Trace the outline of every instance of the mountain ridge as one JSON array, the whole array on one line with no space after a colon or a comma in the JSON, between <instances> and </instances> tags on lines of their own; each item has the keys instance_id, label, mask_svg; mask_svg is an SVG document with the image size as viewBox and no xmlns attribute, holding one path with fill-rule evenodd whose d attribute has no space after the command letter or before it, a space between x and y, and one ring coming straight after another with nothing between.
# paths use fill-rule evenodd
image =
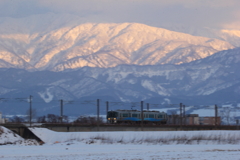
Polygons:
<instances>
[{"instance_id":1,"label":"mountain ridge","mask_svg":"<svg viewBox=\"0 0 240 160\"><path fill-rule=\"evenodd\" d=\"M13 19L0 23L0 53L0 67L8 67L21 68L31 70L46 70L61 71L67 69L80 68L85 66L106 68L124 64L148 65L169 64L177 64L186 63L209 56L219 51L235 48L235 46L224 40L220 40L216 38L199 37L184 33L168 30L163 28L151 27L143 24L133 23L86 23L82 24L81 18L65 15L61 18L53 13L48 16L42 15L27 17L20 19ZM42 25L33 18L42 18ZM29 22L29 27L26 26Z\"/></svg>"},{"instance_id":2,"label":"mountain ridge","mask_svg":"<svg viewBox=\"0 0 240 160\"><path fill-rule=\"evenodd\" d=\"M77 114L82 113L95 113L95 109L92 103L95 103L96 99L101 99L101 102L107 101L112 102L123 102L127 103L145 101L146 103L159 104L175 104L181 102L188 105L211 105L215 104L222 105L228 103L235 104L240 103L239 99L240 93L240 76L239 71L240 59L240 48L236 48L231 50L219 52L213 55L200 60L195 61L178 65L169 64L161 65L148 65L144 66L134 65L120 65L110 68L85 67L76 69L66 70L59 72L45 70L43 71L31 71L22 69L10 68L0 68L0 97L4 99L0 100L2 112L10 114L17 114L22 113L29 108L26 103L14 102L25 97L25 102L31 94L33 98L34 107L40 114L59 113L59 100L62 99L66 102L75 102L76 104L72 107L67 107L65 112L73 111ZM83 109L79 108L79 105L85 108Z\"/></svg>"},{"instance_id":3,"label":"mountain ridge","mask_svg":"<svg viewBox=\"0 0 240 160\"><path fill-rule=\"evenodd\" d=\"M55 87L60 87L65 90L76 98L80 98L95 93L99 90L106 89L110 91L109 93L115 92L123 95L127 95L130 97L139 99L147 99L153 96L176 96L182 94L186 96L192 96L209 95L235 85L239 85L240 76L238 73L238 69L240 61L240 48L236 48L228 51L222 51L204 59L199 60L185 64L177 65L150 65L146 66L130 65L121 65L111 68L98 68L86 67L78 69L62 71L62 72L43 71L31 72L25 70L9 69L0 69L1 75L2 75L0 79L2 88L11 89L11 90L20 85L22 87L44 86L48 88ZM129 94L134 92L136 96ZM146 93L150 94L144 96L142 96ZM10 81L5 81L6 78ZM232 60L230 63L228 59Z\"/></svg>"}]
</instances>

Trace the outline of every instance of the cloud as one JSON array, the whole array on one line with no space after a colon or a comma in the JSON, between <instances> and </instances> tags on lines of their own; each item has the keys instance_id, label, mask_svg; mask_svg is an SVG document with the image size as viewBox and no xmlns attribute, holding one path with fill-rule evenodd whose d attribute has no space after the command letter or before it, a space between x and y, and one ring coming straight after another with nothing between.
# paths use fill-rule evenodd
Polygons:
<instances>
[{"instance_id":1,"label":"cloud","mask_svg":"<svg viewBox=\"0 0 240 160\"><path fill-rule=\"evenodd\" d=\"M223 23L222 28L234 30L240 30L240 21L236 22L235 22L224 24Z\"/></svg>"},{"instance_id":2,"label":"cloud","mask_svg":"<svg viewBox=\"0 0 240 160\"><path fill-rule=\"evenodd\" d=\"M237 0L227 0L229 1L223 0L182 0L178 2L180 3L178 4L181 4L185 6L185 7L192 8L194 7L195 8L207 7L210 8L224 8L233 6L239 3L239 1ZM177 3L176 0L175 3Z\"/></svg>"},{"instance_id":3,"label":"cloud","mask_svg":"<svg viewBox=\"0 0 240 160\"><path fill-rule=\"evenodd\" d=\"M90 22L112 22L116 23L121 22L131 22L144 23L148 25L160 26L164 23L181 24L186 25L206 27L220 27L235 23L239 21L239 17L235 13L239 12L240 0L20 0L0 0L0 16L5 17L24 17L36 14L42 14L50 12L58 14L71 14L83 17Z\"/></svg>"},{"instance_id":4,"label":"cloud","mask_svg":"<svg viewBox=\"0 0 240 160\"><path fill-rule=\"evenodd\" d=\"M222 28L229 29L233 29L233 30L235 29L240 30L240 10L236 11L235 10L232 14L232 19L230 19L222 24L221 23L222 27Z\"/></svg>"},{"instance_id":5,"label":"cloud","mask_svg":"<svg viewBox=\"0 0 240 160\"><path fill-rule=\"evenodd\" d=\"M24 17L36 14L41 14L49 12L51 12L48 8L40 6L38 0L20 0L22 1L16 0L0 0L0 17L13 17L15 18Z\"/></svg>"}]
</instances>

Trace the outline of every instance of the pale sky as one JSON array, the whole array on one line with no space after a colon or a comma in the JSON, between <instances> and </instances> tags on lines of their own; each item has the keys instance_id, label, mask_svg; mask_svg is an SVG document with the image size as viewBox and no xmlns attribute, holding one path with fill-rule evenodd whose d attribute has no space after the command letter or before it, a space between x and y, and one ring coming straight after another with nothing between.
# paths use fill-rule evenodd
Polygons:
<instances>
[{"instance_id":1,"label":"pale sky","mask_svg":"<svg viewBox=\"0 0 240 160\"><path fill-rule=\"evenodd\" d=\"M72 14L86 19L90 22L100 22L109 23L136 22L158 27L167 24L177 24L189 26L194 26L216 28L240 29L240 0L0 0L0 17L9 17L18 18L30 16L36 14L45 14L49 13L62 14Z\"/></svg>"}]
</instances>

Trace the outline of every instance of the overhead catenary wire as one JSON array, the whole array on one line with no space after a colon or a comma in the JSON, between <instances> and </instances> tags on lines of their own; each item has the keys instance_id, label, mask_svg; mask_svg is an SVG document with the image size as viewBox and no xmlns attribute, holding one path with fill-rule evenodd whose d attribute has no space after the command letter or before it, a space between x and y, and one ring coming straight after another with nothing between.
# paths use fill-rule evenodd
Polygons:
<instances>
[{"instance_id":1,"label":"overhead catenary wire","mask_svg":"<svg viewBox=\"0 0 240 160\"><path fill-rule=\"evenodd\" d=\"M63 98L63 105L67 105L75 107L78 106L83 109L84 109L85 105L92 106L92 107L100 105L106 106L106 101L104 101L99 99L99 100L98 104L96 100L64 100ZM121 109L124 105L124 107L128 107L128 109L140 110L141 108L141 103L140 101L130 102L112 101L108 101L109 106L108 106L110 110L113 106L115 110L117 108ZM177 110L179 108L179 104L163 104L149 103L143 102L143 109L162 109L160 108L167 109L165 108ZM2 97L1 96L0 101L2 104L7 103L30 103L30 97L24 97L14 98L12 97L8 98ZM214 105L188 105L184 104L186 110L182 112L182 117L186 116L186 112L190 109L196 110L205 109L209 109L214 111ZM228 110L237 112L240 108L239 106L223 106L219 105L218 108L219 116L223 114L219 114L224 110ZM52 108L59 106L59 99L51 99L50 103L49 101L48 103L52 105L51 109ZM48 104L43 100L41 100L32 98L31 101L32 104ZM101 110L101 111L105 111L105 108ZM97 110L97 114L101 112ZM22 105L18 106L21 107L25 107ZM109 110L107 109L106 109L107 112ZM146 106L148 105L149 107Z\"/></svg>"},{"instance_id":2,"label":"overhead catenary wire","mask_svg":"<svg viewBox=\"0 0 240 160\"><path fill-rule=\"evenodd\" d=\"M122 102L108 101L110 106L128 106L133 105L137 107L140 107L141 102ZM25 102L29 103L29 97L24 97L26 98L20 97L22 98L0 98L0 101L3 102L11 103L20 102ZM96 105L96 100L81 100L83 101L75 100L65 100L63 99L64 104L89 104ZM160 108L171 107L169 108L173 107L178 108L176 107L180 105L178 104L160 104L148 103L144 102L145 106L147 104L149 104L150 107ZM184 104L186 108L202 109L209 108L209 109L214 108L214 105L188 105ZM44 101L34 100L34 97L32 100L33 103L46 104L46 102ZM219 107L222 108L236 109L240 109L240 107L234 106L234 108L227 106L225 107L220 105ZM58 103L59 101L59 99L54 99L47 103ZM106 102L105 100L104 104ZM100 102L101 104L101 99Z\"/></svg>"}]
</instances>

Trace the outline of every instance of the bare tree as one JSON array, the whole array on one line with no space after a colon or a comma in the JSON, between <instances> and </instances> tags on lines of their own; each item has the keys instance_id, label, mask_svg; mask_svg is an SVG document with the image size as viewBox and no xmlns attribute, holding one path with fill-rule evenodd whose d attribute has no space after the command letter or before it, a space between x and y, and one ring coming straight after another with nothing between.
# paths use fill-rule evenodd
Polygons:
<instances>
[{"instance_id":1,"label":"bare tree","mask_svg":"<svg viewBox=\"0 0 240 160\"><path fill-rule=\"evenodd\" d=\"M224 110L225 115L228 125L231 124L229 122L230 118L230 114L231 110L229 107L226 107L225 112Z\"/></svg>"},{"instance_id":2,"label":"bare tree","mask_svg":"<svg viewBox=\"0 0 240 160\"><path fill-rule=\"evenodd\" d=\"M68 123L69 121L68 116L64 115L62 117L62 122L64 123Z\"/></svg>"},{"instance_id":3,"label":"bare tree","mask_svg":"<svg viewBox=\"0 0 240 160\"><path fill-rule=\"evenodd\" d=\"M10 121L14 123L21 123L25 122L24 118L17 116L15 116L11 118Z\"/></svg>"},{"instance_id":4,"label":"bare tree","mask_svg":"<svg viewBox=\"0 0 240 160\"><path fill-rule=\"evenodd\" d=\"M61 121L61 120L60 116L59 116L52 114L48 114L47 117L47 122L50 123L60 123Z\"/></svg>"},{"instance_id":5,"label":"bare tree","mask_svg":"<svg viewBox=\"0 0 240 160\"><path fill-rule=\"evenodd\" d=\"M98 121L97 117L83 116L81 116L77 118L74 122L74 123L81 124L89 124L93 125L97 124L97 119ZM99 117L99 123L101 124L105 123L104 122L102 117Z\"/></svg>"},{"instance_id":6,"label":"bare tree","mask_svg":"<svg viewBox=\"0 0 240 160\"><path fill-rule=\"evenodd\" d=\"M233 110L232 119L235 123L237 119L237 113L236 115L237 111L236 109Z\"/></svg>"},{"instance_id":7,"label":"bare tree","mask_svg":"<svg viewBox=\"0 0 240 160\"><path fill-rule=\"evenodd\" d=\"M26 112L26 118L25 116L26 120L26 121L30 121L30 117L31 117L31 121L36 118L37 118L37 113L36 109L31 109L31 113L29 108Z\"/></svg>"},{"instance_id":8,"label":"bare tree","mask_svg":"<svg viewBox=\"0 0 240 160\"><path fill-rule=\"evenodd\" d=\"M231 109L229 107L226 107L222 108L222 109L219 114L220 118L221 117L223 123L225 119L226 121L226 122L229 126L230 122L230 121L231 116L230 118Z\"/></svg>"},{"instance_id":9,"label":"bare tree","mask_svg":"<svg viewBox=\"0 0 240 160\"><path fill-rule=\"evenodd\" d=\"M68 116L64 115L62 117L54 114L48 114L47 116L39 117L39 121L45 121L47 123L68 123L69 121Z\"/></svg>"},{"instance_id":10,"label":"bare tree","mask_svg":"<svg viewBox=\"0 0 240 160\"><path fill-rule=\"evenodd\" d=\"M47 122L46 117L47 116L41 116L37 118L37 122L40 123L46 123Z\"/></svg>"},{"instance_id":11,"label":"bare tree","mask_svg":"<svg viewBox=\"0 0 240 160\"><path fill-rule=\"evenodd\" d=\"M219 110L218 112L218 116L221 117L221 124L225 124L223 123L224 115L224 111L223 110Z\"/></svg>"},{"instance_id":12,"label":"bare tree","mask_svg":"<svg viewBox=\"0 0 240 160\"><path fill-rule=\"evenodd\" d=\"M178 124L179 122L179 115L178 115L176 110L171 110L170 113L170 120L171 122L169 123L174 124Z\"/></svg>"}]
</instances>

